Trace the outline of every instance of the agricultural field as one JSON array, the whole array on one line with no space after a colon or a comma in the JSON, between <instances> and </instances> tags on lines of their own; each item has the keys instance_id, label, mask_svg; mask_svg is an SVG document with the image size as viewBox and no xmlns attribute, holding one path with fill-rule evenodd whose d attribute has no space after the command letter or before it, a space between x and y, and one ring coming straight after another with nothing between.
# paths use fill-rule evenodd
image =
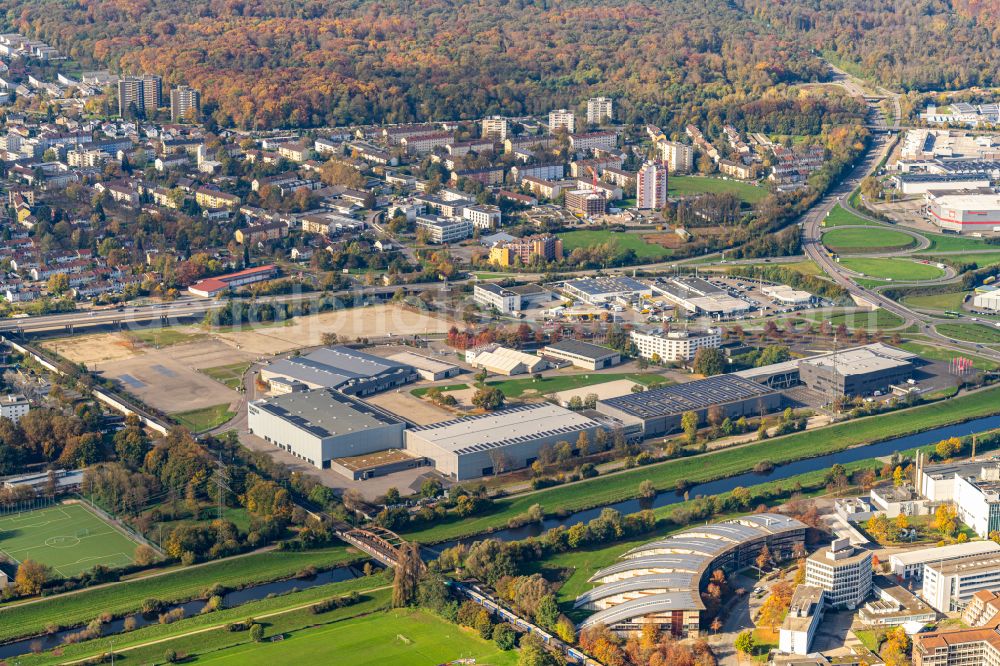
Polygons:
<instances>
[{"instance_id":1,"label":"agricultural field","mask_svg":"<svg viewBox=\"0 0 1000 666\"><path fill-rule=\"evenodd\" d=\"M242 386L243 380L243 376L251 364L244 362L201 369L200 371L231 389L237 390Z\"/></svg>"},{"instance_id":2,"label":"agricultural field","mask_svg":"<svg viewBox=\"0 0 1000 666\"><path fill-rule=\"evenodd\" d=\"M753 204L762 200L769 193L766 188L739 181L711 177L697 176L672 176L668 179L669 194L673 196L680 196L710 193L733 193L749 204Z\"/></svg>"},{"instance_id":3,"label":"agricultural field","mask_svg":"<svg viewBox=\"0 0 1000 666\"><path fill-rule=\"evenodd\" d=\"M137 543L82 504L71 503L0 516L0 554L17 564L28 559L47 565L62 577L72 577L98 565L119 568L133 563Z\"/></svg>"},{"instance_id":4,"label":"agricultural field","mask_svg":"<svg viewBox=\"0 0 1000 666\"><path fill-rule=\"evenodd\" d=\"M905 249L916 245L916 240L907 234L884 228L836 228L823 234L822 238L824 245L832 251L841 254L874 253L882 251L895 251Z\"/></svg>"},{"instance_id":5,"label":"agricultural field","mask_svg":"<svg viewBox=\"0 0 1000 666\"><path fill-rule=\"evenodd\" d=\"M858 216L842 208L838 203L830 212L828 216L824 219L823 226L827 228L841 226L862 226L881 227L883 225Z\"/></svg>"},{"instance_id":6,"label":"agricultural field","mask_svg":"<svg viewBox=\"0 0 1000 666\"><path fill-rule=\"evenodd\" d=\"M942 277L945 273L934 265L920 263L906 259L888 258L846 258L841 260L840 264L850 270L871 278L906 282L932 280Z\"/></svg>"},{"instance_id":7,"label":"agricultural field","mask_svg":"<svg viewBox=\"0 0 1000 666\"><path fill-rule=\"evenodd\" d=\"M229 409L229 403L170 414L174 419L193 433L199 433L216 427L225 423L233 418L237 414Z\"/></svg>"},{"instance_id":8,"label":"agricultural field","mask_svg":"<svg viewBox=\"0 0 1000 666\"><path fill-rule=\"evenodd\" d=\"M339 663L361 666L391 664L401 666L417 666L446 663L459 659L475 659L479 663L495 666L514 666L517 662L517 651L503 652L491 641L482 640L474 631L450 623L427 612L411 609L395 609L356 617L332 624L295 632L280 642L244 645L220 651L202 658L197 662L222 666L269 666L275 663Z\"/></svg>"},{"instance_id":9,"label":"agricultural field","mask_svg":"<svg viewBox=\"0 0 1000 666\"><path fill-rule=\"evenodd\" d=\"M945 323L936 325L936 330L943 335L954 339L983 344L1000 344L1000 328L977 324L953 323Z\"/></svg>"},{"instance_id":10,"label":"agricultural field","mask_svg":"<svg viewBox=\"0 0 1000 666\"><path fill-rule=\"evenodd\" d=\"M902 303L907 306L921 309L947 311L956 311L961 312L964 301L966 296L965 292L957 291L959 292L945 292L938 294L911 296L906 296L902 299Z\"/></svg>"},{"instance_id":11,"label":"agricultural field","mask_svg":"<svg viewBox=\"0 0 1000 666\"><path fill-rule=\"evenodd\" d=\"M565 253L569 253L580 247L588 247L614 241L620 250L633 250L637 258L646 259L661 260L671 255L670 251L658 245L650 243L643 239L641 235L622 232L614 232L607 230L580 230L558 234L563 241Z\"/></svg>"}]
</instances>

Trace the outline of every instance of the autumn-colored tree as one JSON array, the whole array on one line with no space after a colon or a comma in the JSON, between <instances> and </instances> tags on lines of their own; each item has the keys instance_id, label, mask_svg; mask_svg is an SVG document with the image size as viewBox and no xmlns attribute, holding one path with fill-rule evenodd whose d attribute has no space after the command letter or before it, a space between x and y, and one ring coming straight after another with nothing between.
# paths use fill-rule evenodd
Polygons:
<instances>
[{"instance_id":1,"label":"autumn-colored tree","mask_svg":"<svg viewBox=\"0 0 1000 666\"><path fill-rule=\"evenodd\" d=\"M51 574L51 570L48 566L33 560L25 559L18 566L14 581L14 589L21 595L36 595L40 593L44 585L49 579Z\"/></svg>"}]
</instances>

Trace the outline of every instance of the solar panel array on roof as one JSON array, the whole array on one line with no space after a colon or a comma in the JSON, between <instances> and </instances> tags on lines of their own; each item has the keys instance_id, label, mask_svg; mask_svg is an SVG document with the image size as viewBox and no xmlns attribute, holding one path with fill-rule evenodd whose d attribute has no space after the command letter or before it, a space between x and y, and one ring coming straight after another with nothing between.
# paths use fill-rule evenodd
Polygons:
<instances>
[{"instance_id":1,"label":"solar panel array on roof","mask_svg":"<svg viewBox=\"0 0 1000 666\"><path fill-rule=\"evenodd\" d=\"M663 415L702 410L718 404L725 404L752 399L774 393L774 390L764 385L733 375L721 375L700 380L651 390L609 399L601 402L606 405L640 418L648 419Z\"/></svg>"}]
</instances>

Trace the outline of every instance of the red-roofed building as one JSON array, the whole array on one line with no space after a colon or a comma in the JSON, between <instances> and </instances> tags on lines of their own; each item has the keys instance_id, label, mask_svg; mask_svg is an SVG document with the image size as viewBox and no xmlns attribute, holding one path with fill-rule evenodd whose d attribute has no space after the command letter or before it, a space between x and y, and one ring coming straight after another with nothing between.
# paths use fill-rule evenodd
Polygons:
<instances>
[{"instance_id":1,"label":"red-roofed building","mask_svg":"<svg viewBox=\"0 0 1000 666\"><path fill-rule=\"evenodd\" d=\"M278 268L273 265L266 265L233 273L204 279L188 287L189 292L198 296L210 298L228 290L249 284L271 279L278 275Z\"/></svg>"}]
</instances>

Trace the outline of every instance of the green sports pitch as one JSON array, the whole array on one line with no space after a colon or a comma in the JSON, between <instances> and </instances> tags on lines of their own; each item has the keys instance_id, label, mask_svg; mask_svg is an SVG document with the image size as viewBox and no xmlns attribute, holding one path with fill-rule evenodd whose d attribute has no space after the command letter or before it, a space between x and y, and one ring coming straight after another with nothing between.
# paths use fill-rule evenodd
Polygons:
<instances>
[{"instance_id":1,"label":"green sports pitch","mask_svg":"<svg viewBox=\"0 0 1000 666\"><path fill-rule=\"evenodd\" d=\"M82 504L61 504L43 508L0 516L0 556L16 563L29 559L49 566L62 577L71 577L100 564L113 568L133 564L135 550L138 544Z\"/></svg>"}]
</instances>

